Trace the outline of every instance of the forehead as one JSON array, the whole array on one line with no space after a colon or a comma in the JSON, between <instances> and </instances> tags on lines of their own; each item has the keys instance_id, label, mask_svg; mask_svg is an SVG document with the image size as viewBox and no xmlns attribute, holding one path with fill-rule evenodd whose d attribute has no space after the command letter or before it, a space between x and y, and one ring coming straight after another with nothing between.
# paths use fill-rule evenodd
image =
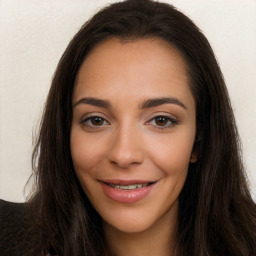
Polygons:
<instances>
[{"instance_id":1,"label":"forehead","mask_svg":"<svg viewBox=\"0 0 256 256\"><path fill-rule=\"evenodd\" d=\"M140 93L146 97L161 97L176 91L174 96L178 97L185 93L189 94L190 90L188 84L188 79L186 63L177 49L173 46L159 39L142 39L135 41L124 42L117 38L112 38L100 44L93 49L83 62L77 75L73 99L76 100L81 97L85 96L94 97L96 93L98 97L104 97L119 93L120 97L124 94L137 97Z\"/></svg>"}]
</instances>

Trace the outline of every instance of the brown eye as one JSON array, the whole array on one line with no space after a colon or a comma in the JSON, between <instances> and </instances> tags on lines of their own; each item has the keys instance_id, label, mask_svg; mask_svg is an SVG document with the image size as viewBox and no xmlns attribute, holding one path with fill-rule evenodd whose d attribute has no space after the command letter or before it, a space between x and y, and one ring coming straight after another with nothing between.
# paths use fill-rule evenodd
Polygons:
<instances>
[{"instance_id":1,"label":"brown eye","mask_svg":"<svg viewBox=\"0 0 256 256\"><path fill-rule=\"evenodd\" d=\"M92 117L88 117L81 120L80 123L81 125L85 125L89 127L98 127L102 126L107 125L110 123L108 122L103 118L99 116L90 116Z\"/></svg>"},{"instance_id":2,"label":"brown eye","mask_svg":"<svg viewBox=\"0 0 256 256\"><path fill-rule=\"evenodd\" d=\"M175 119L168 116L157 116L153 118L146 124L149 124L156 127L156 128L160 129L171 128L180 123L179 122L179 121Z\"/></svg>"},{"instance_id":3,"label":"brown eye","mask_svg":"<svg viewBox=\"0 0 256 256\"><path fill-rule=\"evenodd\" d=\"M158 126L166 126L170 120L168 118L163 116L158 116L160 117L156 117L155 120L155 124Z\"/></svg>"},{"instance_id":4,"label":"brown eye","mask_svg":"<svg viewBox=\"0 0 256 256\"><path fill-rule=\"evenodd\" d=\"M91 124L95 126L99 126L103 125L105 120L103 118L99 117L92 117L91 119L90 117L91 123Z\"/></svg>"}]
</instances>

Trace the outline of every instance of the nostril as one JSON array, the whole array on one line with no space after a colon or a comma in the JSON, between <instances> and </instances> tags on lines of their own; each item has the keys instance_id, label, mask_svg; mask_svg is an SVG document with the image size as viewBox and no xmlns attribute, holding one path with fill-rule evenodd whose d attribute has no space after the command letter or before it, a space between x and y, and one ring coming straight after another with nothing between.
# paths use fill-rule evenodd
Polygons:
<instances>
[{"instance_id":1,"label":"nostril","mask_svg":"<svg viewBox=\"0 0 256 256\"><path fill-rule=\"evenodd\" d=\"M127 168L131 165L139 164L143 162L144 157L143 150L140 146L135 143L130 142L129 145L126 140L123 140L120 138L117 143L115 139L115 143L110 147L108 152L107 155L109 162L113 165L123 168Z\"/></svg>"},{"instance_id":2,"label":"nostril","mask_svg":"<svg viewBox=\"0 0 256 256\"><path fill-rule=\"evenodd\" d=\"M111 164L117 165L119 164L115 161L110 161Z\"/></svg>"},{"instance_id":3,"label":"nostril","mask_svg":"<svg viewBox=\"0 0 256 256\"><path fill-rule=\"evenodd\" d=\"M119 167L120 168L121 168L125 169L135 165L139 165L140 163L141 162L131 161L126 161L128 162L122 161L117 161L111 160L110 162L111 164Z\"/></svg>"}]
</instances>

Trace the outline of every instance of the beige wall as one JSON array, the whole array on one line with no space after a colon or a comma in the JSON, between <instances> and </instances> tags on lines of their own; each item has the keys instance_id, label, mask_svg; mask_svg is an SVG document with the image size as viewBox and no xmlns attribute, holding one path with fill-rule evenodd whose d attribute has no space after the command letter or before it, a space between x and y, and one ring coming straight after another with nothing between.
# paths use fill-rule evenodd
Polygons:
<instances>
[{"instance_id":1,"label":"beige wall","mask_svg":"<svg viewBox=\"0 0 256 256\"><path fill-rule=\"evenodd\" d=\"M105 4L114 1L102 0L21 0L0 0L0 83L0 198L13 201L24 201L23 188L31 172L30 162L32 149L32 133L36 129L54 70L60 57L71 38L89 16ZM197 0L189 1L179 0L167 1L173 4L190 16L205 33L214 49L225 77L230 94L243 144L245 161L253 194L256 200L256 137L255 133L256 127L256 22L255 14L256 10L256 0L217 0L213 1Z\"/></svg>"}]
</instances>

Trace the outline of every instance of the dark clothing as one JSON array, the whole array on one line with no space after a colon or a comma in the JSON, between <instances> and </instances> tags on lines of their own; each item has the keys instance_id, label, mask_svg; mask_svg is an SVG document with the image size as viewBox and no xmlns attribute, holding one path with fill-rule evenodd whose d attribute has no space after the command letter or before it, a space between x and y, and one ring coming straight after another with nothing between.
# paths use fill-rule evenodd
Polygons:
<instances>
[{"instance_id":1,"label":"dark clothing","mask_svg":"<svg viewBox=\"0 0 256 256\"><path fill-rule=\"evenodd\" d=\"M3 200L0 200L0 256L32 256L39 255L37 248L38 248L40 236L39 231L33 228L33 218L28 206L26 203L17 203L7 202Z\"/></svg>"}]
</instances>

